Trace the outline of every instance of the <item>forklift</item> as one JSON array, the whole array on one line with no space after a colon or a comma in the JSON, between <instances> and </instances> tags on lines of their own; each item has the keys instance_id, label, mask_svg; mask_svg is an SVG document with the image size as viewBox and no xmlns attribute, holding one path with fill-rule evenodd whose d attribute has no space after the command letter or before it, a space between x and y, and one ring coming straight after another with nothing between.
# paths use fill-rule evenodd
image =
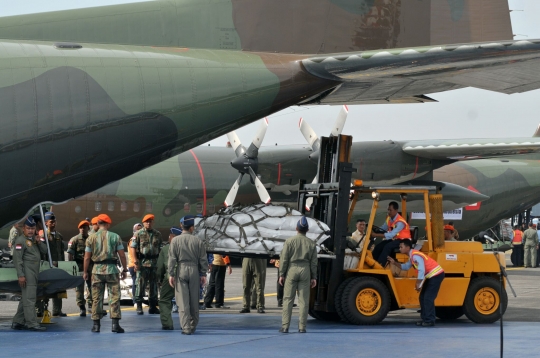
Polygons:
<instances>
[{"instance_id":1,"label":"forklift","mask_svg":"<svg viewBox=\"0 0 540 358\"><path fill-rule=\"evenodd\" d=\"M321 150L319 158L317 184L307 184L301 180L298 198L298 206L306 216L325 222L330 227L330 237L324 244L334 255L319 255L317 286L311 290L309 312L312 317L321 320L342 321L358 325L371 325L381 323L390 311L402 309L420 309L419 294L415 289L417 274L416 270L403 271L392 269L392 265L381 266L372 256L369 243L375 228L374 222L379 204L383 197L401 200L401 215L406 218L407 200L414 198L423 202L426 220L426 237L418 240L417 228L410 228L414 248L436 260L445 271L445 277L435 302L437 318L444 320L458 319L465 314L467 318L476 323L492 323L500 319L507 307L506 280L498 280L505 266L504 253L483 253L482 242L445 242L443 231L443 199L436 186L414 186L410 185L377 187L364 187L359 179L351 186L352 174L356 170L350 161L352 136L321 137ZM352 267L344 268L347 231L357 200L372 200L372 207L362 251L354 254L357 259ZM406 263L410 258L398 252L392 254L399 263ZM313 202L311 208L305 208L308 200Z\"/></svg>"}]
</instances>

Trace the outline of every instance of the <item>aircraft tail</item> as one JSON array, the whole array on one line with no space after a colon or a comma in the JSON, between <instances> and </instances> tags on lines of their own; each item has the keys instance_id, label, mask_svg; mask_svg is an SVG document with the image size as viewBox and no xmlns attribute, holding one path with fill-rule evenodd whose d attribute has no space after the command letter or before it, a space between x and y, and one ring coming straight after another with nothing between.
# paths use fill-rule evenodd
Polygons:
<instances>
[{"instance_id":1,"label":"aircraft tail","mask_svg":"<svg viewBox=\"0 0 540 358\"><path fill-rule=\"evenodd\" d=\"M533 133L533 138L536 137L540 137L540 124L539 124L534 134Z\"/></svg>"},{"instance_id":2,"label":"aircraft tail","mask_svg":"<svg viewBox=\"0 0 540 358\"><path fill-rule=\"evenodd\" d=\"M513 38L507 0L253 0L159 0L146 2L9 17L3 18L0 24L0 39L104 43L133 45L202 48L304 54L320 54L459 43L509 40Z\"/></svg>"}]
</instances>

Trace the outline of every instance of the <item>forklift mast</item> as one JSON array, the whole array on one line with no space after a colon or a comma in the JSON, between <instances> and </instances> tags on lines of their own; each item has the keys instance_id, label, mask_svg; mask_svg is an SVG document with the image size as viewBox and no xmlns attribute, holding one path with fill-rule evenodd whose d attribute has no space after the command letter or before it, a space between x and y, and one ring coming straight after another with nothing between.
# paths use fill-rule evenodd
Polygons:
<instances>
[{"instance_id":1,"label":"forklift mast","mask_svg":"<svg viewBox=\"0 0 540 358\"><path fill-rule=\"evenodd\" d=\"M314 295L312 291L310 306L316 311L323 312L335 312L334 299L336 290L344 279L343 268L345 255L346 239L348 231L348 217L350 201L350 190L352 175L357 170L350 164L352 141L352 136L341 135L329 137L322 137L321 142L318 166L317 184L306 184L301 181L299 191L298 206L305 215L326 223L330 229L330 238L325 243L326 247L335 254L335 259L319 259L318 274L318 281ZM306 201L309 197L314 199L311 208L306 208Z\"/></svg>"}]
</instances>

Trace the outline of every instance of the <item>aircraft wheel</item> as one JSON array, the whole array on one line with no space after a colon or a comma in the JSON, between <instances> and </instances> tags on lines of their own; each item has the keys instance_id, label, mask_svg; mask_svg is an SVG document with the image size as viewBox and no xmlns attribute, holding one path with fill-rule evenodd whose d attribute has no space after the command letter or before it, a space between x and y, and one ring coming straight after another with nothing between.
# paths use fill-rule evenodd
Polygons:
<instances>
[{"instance_id":1,"label":"aircraft wheel","mask_svg":"<svg viewBox=\"0 0 540 358\"><path fill-rule=\"evenodd\" d=\"M476 323L493 323L500 319L500 313L499 308L502 303L503 315L506 310L508 302L507 294L505 289L502 290L502 298L499 294L499 289L500 285L499 281L491 277L485 276L481 276L472 280L467 291L463 308L465 315L472 321Z\"/></svg>"},{"instance_id":2,"label":"aircraft wheel","mask_svg":"<svg viewBox=\"0 0 540 358\"><path fill-rule=\"evenodd\" d=\"M436 307L435 309L436 317L437 317L442 320L454 320L460 318L464 314L462 306L454 306L450 307Z\"/></svg>"},{"instance_id":3,"label":"aircraft wheel","mask_svg":"<svg viewBox=\"0 0 540 358\"><path fill-rule=\"evenodd\" d=\"M318 320L325 321L340 321L341 319L339 315L335 312L331 312L317 311L310 309L308 312L309 315L314 318Z\"/></svg>"},{"instance_id":4,"label":"aircraft wheel","mask_svg":"<svg viewBox=\"0 0 540 358\"><path fill-rule=\"evenodd\" d=\"M338 314L341 318L343 321L348 322L346 315L344 313L342 302L343 293L345 288L355 277L350 277L342 282L338 288L336 292L334 302L336 310Z\"/></svg>"},{"instance_id":5,"label":"aircraft wheel","mask_svg":"<svg viewBox=\"0 0 540 358\"><path fill-rule=\"evenodd\" d=\"M384 283L378 279L371 277L356 277L350 281L344 289L342 296L342 307L344 315L349 323L360 325L372 325L380 323L387 315L390 309L391 299L390 292Z\"/></svg>"}]
</instances>

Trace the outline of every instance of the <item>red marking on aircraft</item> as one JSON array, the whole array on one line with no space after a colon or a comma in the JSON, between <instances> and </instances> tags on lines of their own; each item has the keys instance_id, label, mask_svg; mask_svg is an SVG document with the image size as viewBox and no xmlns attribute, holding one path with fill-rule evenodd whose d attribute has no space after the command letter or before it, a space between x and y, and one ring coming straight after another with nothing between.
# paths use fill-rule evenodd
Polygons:
<instances>
[{"instance_id":1,"label":"red marking on aircraft","mask_svg":"<svg viewBox=\"0 0 540 358\"><path fill-rule=\"evenodd\" d=\"M202 215L206 215L207 198L206 185L203 171L200 163L196 155L193 150L190 150L190 152L194 158L195 161L198 167L200 174L202 183L203 195L203 206Z\"/></svg>"},{"instance_id":2,"label":"red marking on aircraft","mask_svg":"<svg viewBox=\"0 0 540 358\"><path fill-rule=\"evenodd\" d=\"M465 207L465 210L470 211L476 211L480 210L481 202L477 202L477 203L472 204ZM477 189L470 185L466 188L474 192L481 194Z\"/></svg>"},{"instance_id":3,"label":"red marking on aircraft","mask_svg":"<svg viewBox=\"0 0 540 358\"><path fill-rule=\"evenodd\" d=\"M416 158L416 162L415 169L412 179L414 179L415 178L417 173L418 167L419 158L417 156Z\"/></svg>"},{"instance_id":4,"label":"red marking on aircraft","mask_svg":"<svg viewBox=\"0 0 540 358\"><path fill-rule=\"evenodd\" d=\"M281 175L282 167L281 163L278 163L278 170L277 185L280 185Z\"/></svg>"},{"instance_id":5,"label":"red marking on aircraft","mask_svg":"<svg viewBox=\"0 0 540 358\"><path fill-rule=\"evenodd\" d=\"M61 170L55 170L53 173L53 175L59 175L63 173L63 171Z\"/></svg>"}]
</instances>

